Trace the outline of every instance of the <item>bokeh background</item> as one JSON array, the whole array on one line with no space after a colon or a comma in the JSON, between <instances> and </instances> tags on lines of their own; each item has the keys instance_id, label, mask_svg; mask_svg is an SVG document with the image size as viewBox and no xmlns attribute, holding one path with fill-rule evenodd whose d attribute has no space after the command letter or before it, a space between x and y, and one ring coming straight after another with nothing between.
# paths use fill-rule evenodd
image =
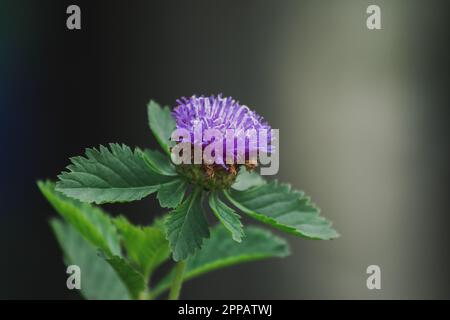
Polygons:
<instances>
[{"instance_id":1,"label":"bokeh background","mask_svg":"<svg viewBox=\"0 0 450 320\"><path fill-rule=\"evenodd\" d=\"M66 273L59 248L48 226L48 219L56 215L37 190L35 180L55 177L68 163L68 157L83 153L83 148L113 142L157 148L147 126L146 103L151 99L173 106L176 98L183 95L221 93L233 96L258 111L280 132L281 165L278 178L306 191L321 206L323 214L334 222L342 237L329 243L289 237L293 255L286 259L251 263L226 269L191 281L184 288L182 298L327 299L425 299L450 298L449 213L449 144L448 1L324 1L276 0L218 1L10 1L0 0L0 135L1 142L0 173L0 298L77 299L78 295L65 288ZM143 202L105 207L113 213L124 212L135 222L148 223L161 212L152 196ZM369 31L366 27L366 9L369 4L378 4L382 11L382 31ZM77 3L82 9L82 31L66 30L66 7ZM372 264L380 265L382 274L382 290L366 289L366 267Z\"/></svg>"}]
</instances>

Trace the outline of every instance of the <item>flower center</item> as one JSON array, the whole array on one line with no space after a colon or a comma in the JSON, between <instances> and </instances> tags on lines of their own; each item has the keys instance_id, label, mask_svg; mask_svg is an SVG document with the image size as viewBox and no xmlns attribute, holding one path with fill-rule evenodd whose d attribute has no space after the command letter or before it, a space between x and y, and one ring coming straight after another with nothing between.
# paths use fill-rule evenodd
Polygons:
<instances>
[{"instance_id":1,"label":"flower center","mask_svg":"<svg viewBox=\"0 0 450 320\"><path fill-rule=\"evenodd\" d=\"M176 166L176 169L179 174L184 177L190 182L197 185L202 187L208 190L221 190L230 188L233 183L235 182L238 170L237 165L231 165L227 169L222 166L218 165L192 164L182 164Z\"/></svg>"}]
</instances>

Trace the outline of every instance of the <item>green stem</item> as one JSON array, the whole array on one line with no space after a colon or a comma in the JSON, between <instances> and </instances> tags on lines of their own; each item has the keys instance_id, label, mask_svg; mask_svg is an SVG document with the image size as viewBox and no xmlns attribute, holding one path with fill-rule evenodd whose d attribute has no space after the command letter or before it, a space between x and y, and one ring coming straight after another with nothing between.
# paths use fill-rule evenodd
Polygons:
<instances>
[{"instance_id":1,"label":"green stem","mask_svg":"<svg viewBox=\"0 0 450 320\"><path fill-rule=\"evenodd\" d=\"M174 272L174 276L171 287L169 295L169 300L178 300L180 293L183 281L183 276L186 263L183 259L182 261L179 261L175 267Z\"/></svg>"}]
</instances>

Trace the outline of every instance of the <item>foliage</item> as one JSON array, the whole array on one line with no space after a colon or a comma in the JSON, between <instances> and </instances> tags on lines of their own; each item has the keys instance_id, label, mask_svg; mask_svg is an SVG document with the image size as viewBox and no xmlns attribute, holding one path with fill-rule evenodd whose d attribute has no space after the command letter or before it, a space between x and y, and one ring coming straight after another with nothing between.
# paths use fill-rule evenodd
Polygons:
<instances>
[{"instance_id":1,"label":"foliage","mask_svg":"<svg viewBox=\"0 0 450 320\"><path fill-rule=\"evenodd\" d=\"M84 283L81 292L84 297L90 299L134 299L155 298L172 286L217 269L245 262L275 257L286 257L290 252L286 241L267 230L254 226L244 227L241 221L241 214L246 214L262 223L303 238L329 240L339 236L329 221L320 215L320 211L303 192L292 189L290 185L266 180L257 174L241 168L233 185L225 190L207 190L194 184L176 170L170 159L170 135L176 125L167 106L162 108L152 100L148 106L149 124L151 130L164 152L134 148L114 143L96 148L86 149L85 155L71 158L71 164L59 175L56 184L49 181L39 181L38 186L44 196L59 214L61 219L54 218L49 222L63 251L65 264L76 264L82 268ZM170 210L164 219L158 219L150 226L136 226L123 216L114 218L95 204L137 201L155 192L160 206ZM171 256L173 260L182 262L157 283L149 285L155 270L168 260ZM209 230L207 216L212 214L220 222ZM184 272L180 267L186 265Z\"/></svg>"}]
</instances>

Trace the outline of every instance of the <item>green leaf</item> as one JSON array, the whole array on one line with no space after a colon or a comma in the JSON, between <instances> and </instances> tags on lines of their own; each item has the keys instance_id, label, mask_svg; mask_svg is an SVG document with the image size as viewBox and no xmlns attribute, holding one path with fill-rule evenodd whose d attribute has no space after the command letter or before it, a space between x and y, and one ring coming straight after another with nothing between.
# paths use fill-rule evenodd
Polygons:
<instances>
[{"instance_id":1,"label":"green leaf","mask_svg":"<svg viewBox=\"0 0 450 320\"><path fill-rule=\"evenodd\" d=\"M213 212L227 230L231 233L233 240L240 242L242 241L242 237L244 237L244 233L242 224L240 220L241 217L232 209L228 207L225 203L220 200L216 192L213 192L209 198L209 205Z\"/></svg>"},{"instance_id":2,"label":"green leaf","mask_svg":"<svg viewBox=\"0 0 450 320\"><path fill-rule=\"evenodd\" d=\"M170 182L162 185L158 191L157 197L162 208L176 208L182 201L187 188L187 183L184 179L178 178Z\"/></svg>"},{"instance_id":3,"label":"green leaf","mask_svg":"<svg viewBox=\"0 0 450 320\"><path fill-rule=\"evenodd\" d=\"M137 298L140 293L145 289L145 283L143 277L135 270L121 256L120 243L116 228L108 215L99 208L93 206L67 197L59 192L55 191L54 184L50 182L45 182L39 181L38 185L43 194L59 214L79 232L81 236L95 247L101 250L106 260L115 270L129 291L132 298Z\"/></svg>"},{"instance_id":4,"label":"green leaf","mask_svg":"<svg viewBox=\"0 0 450 320\"><path fill-rule=\"evenodd\" d=\"M272 182L252 187L244 191L233 190L224 192L227 197L234 205L245 213L258 220L271 225L283 231L299 236L311 239L317 239L328 240L340 236L331 226L331 222L320 216L318 208L310 202L310 198L300 191L292 190L289 184L279 184L276 180Z\"/></svg>"},{"instance_id":5,"label":"green leaf","mask_svg":"<svg viewBox=\"0 0 450 320\"><path fill-rule=\"evenodd\" d=\"M142 275L133 268L126 260L116 254L111 256L106 256L105 258L108 263L112 266L122 281L126 286L130 294L133 299L138 299L143 292L144 292L146 288L146 284L144 279Z\"/></svg>"},{"instance_id":6,"label":"green leaf","mask_svg":"<svg viewBox=\"0 0 450 320\"><path fill-rule=\"evenodd\" d=\"M171 145L170 140L171 135L175 128L176 124L171 114L170 108L166 106L167 107L162 108L155 101L151 100L147 106L148 110L148 116L149 124L150 128L154 135L156 139L166 154L170 155L170 149Z\"/></svg>"},{"instance_id":7,"label":"green leaf","mask_svg":"<svg viewBox=\"0 0 450 320\"><path fill-rule=\"evenodd\" d=\"M240 244L230 239L228 231L220 224L211 229L211 237L205 241L203 248L194 255L188 258L186 268L183 279L185 281L209 272L222 268L246 262L275 257L285 257L289 255L289 246L285 240L264 229L253 226L246 228L246 236ZM153 291L153 296L157 296L169 288L173 275L173 271L160 281Z\"/></svg>"},{"instance_id":8,"label":"green leaf","mask_svg":"<svg viewBox=\"0 0 450 320\"><path fill-rule=\"evenodd\" d=\"M71 225L55 218L50 221L51 226L60 246L64 253L65 261L66 266L73 265L77 265L81 271L81 294L87 299L110 300L121 300L129 298L129 294L127 289L112 267L98 254L98 250L86 241Z\"/></svg>"},{"instance_id":9,"label":"green leaf","mask_svg":"<svg viewBox=\"0 0 450 320\"><path fill-rule=\"evenodd\" d=\"M84 202L101 204L102 203L123 202L139 200L157 190L160 184L170 181L169 177L162 176L153 170L144 159L143 152L137 149L133 152L130 148L124 145L114 144L109 144L110 150L104 146L100 146L99 150L95 149L86 149L86 157L79 156L71 158L72 164L67 167L68 172L63 172L58 176L60 180L57 184L57 190L68 196Z\"/></svg>"},{"instance_id":10,"label":"green leaf","mask_svg":"<svg viewBox=\"0 0 450 320\"><path fill-rule=\"evenodd\" d=\"M120 244L118 235L116 229L110 220L109 216L99 208L67 197L61 193L56 191L54 183L47 181L39 181L38 186L42 193L58 213L78 231L88 241L108 254L120 254Z\"/></svg>"},{"instance_id":11,"label":"green leaf","mask_svg":"<svg viewBox=\"0 0 450 320\"><path fill-rule=\"evenodd\" d=\"M144 149L144 158L151 168L156 172L162 175L171 176L176 176L178 175L172 162L170 158L166 155L156 150Z\"/></svg>"},{"instance_id":12,"label":"green leaf","mask_svg":"<svg viewBox=\"0 0 450 320\"><path fill-rule=\"evenodd\" d=\"M126 249L129 258L136 264L137 264L145 279L148 279L156 268L169 257L169 251L170 253L168 242L165 237L164 231L157 227L152 226L142 227L133 225L124 217L118 217L113 220L115 225L116 225L122 238L123 244Z\"/></svg>"},{"instance_id":13,"label":"green leaf","mask_svg":"<svg viewBox=\"0 0 450 320\"><path fill-rule=\"evenodd\" d=\"M200 249L204 238L209 238L209 228L203 212L201 201L201 189L196 189L188 198L175 209L170 212L165 222L167 237L169 241L174 260L178 261L186 259L188 256L193 254L196 250Z\"/></svg>"},{"instance_id":14,"label":"green leaf","mask_svg":"<svg viewBox=\"0 0 450 320\"><path fill-rule=\"evenodd\" d=\"M242 191L251 188L249 187L257 186L263 184L267 183L266 182L262 176L261 176L257 173L253 171L251 172L247 171L244 167L241 167L235 182L232 186L233 189Z\"/></svg>"}]
</instances>

